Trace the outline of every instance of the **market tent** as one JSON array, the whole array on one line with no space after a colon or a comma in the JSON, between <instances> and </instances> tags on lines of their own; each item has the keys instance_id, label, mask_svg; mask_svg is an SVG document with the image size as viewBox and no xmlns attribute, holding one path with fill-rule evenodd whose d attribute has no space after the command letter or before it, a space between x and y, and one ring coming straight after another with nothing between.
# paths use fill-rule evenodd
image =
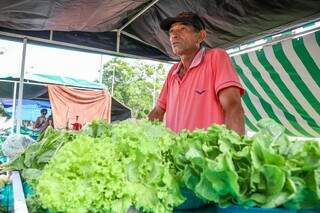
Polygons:
<instances>
[{"instance_id":1,"label":"market tent","mask_svg":"<svg viewBox=\"0 0 320 213\"><path fill-rule=\"evenodd\" d=\"M51 113L51 106L49 101L43 100L33 100L25 99L23 100L22 101L22 109L21 120L26 120L33 121L35 122L37 118L40 114L41 109L47 109L48 111L48 115L52 114ZM0 98L0 102L4 107L5 112L9 114L10 118L12 115L13 106L13 102L12 98L10 99L4 98Z\"/></svg>"},{"instance_id":2,"label":"market tent","mask_svg":"<svg viewBox=\"0 0 320 213\"><path fill-rule=\"evenodd\" d=\"M26 38L28 42L37 42L104 53L164 60L172 60L176 59L171 50L167 33L163 32L159 27L159 22L168 16L173 16L182 11L193 11L204 17L208 35L204 46L213 47L233 48L238 45L262 38L275 36L281 32L287 32L291 29L303 26L307 23L319 23L320 17L320 0L276 0L266 1L254 0L240 1L218 0L213 1L201 0L162 0L144 1L126 0L119 2L108 0L83 0L59 2L50 0L38 1L27 1L19 0L14 2L6 1L0 3L0 35L13 38ZM283 123L291 134L309 136L318 136L319 116L318 97L315 93L319 90L319 85L312 85L304 73L294 74L293 70L300 71L300 64L285 60L277 61L284 55L290 54L291 48L284 48L282 41L280 51L274 51L274 57L270 57L265 53L267 63L262 63L260 55L256 54L259 60L259 65L253 64L250 53L232 58L236 62L241 61L245 65L235 64L248 93L243 99L247 114L246 121L247 126L254 130L256 122L260 117L270 117ZM319 72L319 65L315 58L319 56L318 52L309 49L306 53L310 55L317 65L307 62L302 65L311 73ZM302 98L296 97L296 86L301 92ZM270 44L269 44L262 51L270 50ZM276 80L277 75L281 76L280 81ZM290 95L286 88L290 91L295 100ZM317 42L314 48L320 47ZM314 78L315 74L309 74L312 78ZM286 87L279 86L282 82ZM270 76L273 81L267 81ZM277 49L274 44L272 50ZM254 79L249 79L251 74ZM273 72L274 68L278 72ZM312 96L306 91L310 91Z\"/></svg>"},{"instance_id":3,"label":"market tent","mask_svg":"<svg viewBox=\"0 0 320 213\"><path fill-rule=\"evenodd\" d=\"M104 0L92 0L58 1L51 0L33 1L18 0L14 1L0 1L0 34L6 36L20 37L27 36L31 40L67 46L76 47L89 47L94 51L118 54L128 54L136 57L140 56L153 59L168 60L176 59L171 50L167 34L160 29L159 22L165 18L183 11L193 11L203 16L208 32L208 38L204 44L209 47L219 47L228 48L242 43L251 39L256 39L264 36L281 32L290 28L300 26L307 22L319 20L320 14L320 0L271 0L267 1L255 0L238 1L222 0L140 0L124 0L120 1Z\"/></svg>"},{"instance_id":4,"label":"market tent","mask_svg":"<svg viewBox=\"0 0 320 213\"><path fill-rule=\"evenodd\" d=\"M265 46L261 49L247 53L232 56L232 60L242 82L246 89L246 93L242 99L245 110L247 127L255 131L257 121L265 117L270 117L285 126L290 134L298 136L320 137L320 39L320 30L302 37L290 39L270 45Z\"/></svg>"},{"instance_id":5,"label":"market tent","mask_svg":"<svg viewBox=\"0 0 320 213\"><path fill-rule=\"evenodd\" d=\"M105 89L105 86L102 84L74 78L42 74L27 74L25 77L23 99L42 100L49 100L47 85L52 84L62 85L79 88L86 89ZM14 82L19 82L19 77L11 75L0 76L0 98L8 98L12 99L14 90ZM131 109L130 109L122 104L114 98L112 98L111 115L111 121L119 120L123 120L131 117Z\"/></svg>"}]
</instances>

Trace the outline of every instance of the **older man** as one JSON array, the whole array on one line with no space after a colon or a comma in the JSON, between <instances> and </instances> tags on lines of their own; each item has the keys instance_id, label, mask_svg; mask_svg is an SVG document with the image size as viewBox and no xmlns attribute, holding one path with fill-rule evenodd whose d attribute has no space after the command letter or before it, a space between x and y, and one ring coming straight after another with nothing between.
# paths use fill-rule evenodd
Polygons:
<instances>
[{"instance_id":1,"label":"older man","mask_svg":"<svg viewBox=\"0 0 320 213\"><path fill-rule=\"evenodd\" d=\"M168 32L173 52L180 57L180 62L174 65L169 72L156 105L149 115L149 120L158 120L162 121L166 112L166 126L176 132L179 132L184 129L191 131L198 128L203 128L205 129L214 123L219 124L226 124L227 127L241 134L245 134L244 121L244 114L241 102L241 96L244 92L236 72L232 65L228 54L222 49L217 48L213 49L207 49L200 46L206 37L205 25L202 19L198 15L188 12L182 12L178 16L163 20L160 25L162 29Z\"/></svg>"}]
</instances>

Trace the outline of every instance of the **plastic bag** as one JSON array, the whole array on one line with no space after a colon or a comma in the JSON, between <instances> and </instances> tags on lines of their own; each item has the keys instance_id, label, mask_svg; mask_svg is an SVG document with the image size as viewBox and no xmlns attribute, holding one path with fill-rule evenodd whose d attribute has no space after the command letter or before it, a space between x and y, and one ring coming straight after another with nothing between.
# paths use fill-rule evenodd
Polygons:
<instances>
[{"instance_id":1,"label":"plastic bag","mask_svg":"<svg viewBox=\"0 0 320 213\"><path fill-rule=\"evenodd\" d=\"M28 145L33 143L34 142L36 141L31 138L31 137L24 135L17 134L13 134L13 135L8 136L4 143L2 145L2 150L3 154L9 158L11 160L15 159L17 157L22 153L24 152Z\"/></svg>"}]
</instances>

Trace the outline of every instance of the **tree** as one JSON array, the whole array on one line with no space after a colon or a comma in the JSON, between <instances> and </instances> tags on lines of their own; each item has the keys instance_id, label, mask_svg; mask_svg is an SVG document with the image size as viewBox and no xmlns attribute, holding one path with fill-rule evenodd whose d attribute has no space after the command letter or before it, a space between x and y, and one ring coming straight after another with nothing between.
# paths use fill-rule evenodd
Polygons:
<instances>
[{"instance_id":1,"label":"tree","mask_svg":"<svg viewBox=\"0 0 320 213\"><path fill-rule=\"evenodd\" d=\"M0 117L9 117L9 116L5 111L3 107L4 106L0 106Z\"/></svg>"},{"instance_id":2,"label":"tree","mask_svg":"<svg viewBox=\"0 0 320 213\"><path fill-rule=\"evenodd\" d=\"M112 90L113 72L115 73L114 84L114 91L113 96L118 100L126 105L132 109L133 117L138 118L145 118L149 112L153 108L154 96L154 91L156 91L155 97L158 97L161 88L166 76L164 66L163 64L153 65L148 64L141 62L136 62L134 65L120 58L114 58L105 64L103 68L103 83L109 88L110 94Z\"/></svg>"}]
</instances>

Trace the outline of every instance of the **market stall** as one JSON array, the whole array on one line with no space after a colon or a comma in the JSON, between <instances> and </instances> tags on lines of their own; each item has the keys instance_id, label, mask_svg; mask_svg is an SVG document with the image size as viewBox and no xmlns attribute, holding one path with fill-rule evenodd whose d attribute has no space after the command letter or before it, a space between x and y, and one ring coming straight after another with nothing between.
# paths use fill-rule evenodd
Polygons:
<instances>
[{"instance_id":1,"label":"market stall","mask_svg":"<svg viewBox=\"0 0 320 213\"><path fill-rule=\"evenodd\" d=\"M24 111L24 115L22 115L22 118L33 116L32 118L35 122L34 118L39 115L33 113L39 113L39 110L43 108L51 108L50 101L49 103L48 85L64 85L71 88L79 88L91 90L100 90L105 89L105 86L101 84L84 80L66 77L62 77L58 76L41 74L26 75L25 82L23 98L24 99L23 104L25 106L30 106L24 110L35 109L39 109L34 112ZM16 76L0 76L0 97L3 101L4 106L8 109L14 105L13 96L15 87L13 86L18 83L20 79ZM113 97L112 96L111 109L111 121L122 120L131 117L131 110L125 106Z\"/></svg>"},{"instance_id":2,"label":"market stall","mask_svg":"<svg viewBox=\"0 0 320 213\"><path fill-rule=\"evenodd\" d=\"M182 198L168 165L173 165L185 185L204 200L213 201L223 207L232 204L248 208L254 207L265 208L283 207L297 209L316 205L319 199L319 143L313 139L319 136L319 81L317 77L319 70L319 38L320 2L315 0L273 1L173 1L169 0L137 1L128 1L117 3L110 1L78 1L74 3L66 2L44 1L40 3L21 0L21 4L3 3L0 13L1 36L23 40L24 44L20 81L24 82L24 61L28 42L35 42L109 54L161 60L176 60L171 50L167 34L160 30L159 22L169 16L173 16L182 11L192 11L203 15L209 36L204 45L210 47L236 48L231 54L233 62L247 91L243 99L246 113L246 124L247 128L257 131L257 135L250 138L241 138L221 127L213 127L207 132L198 132L190 135L186 133L174 136L162 129L148 124L139 123L127 124L126 122L107 128L106 132L112 131L113 138L109 134L99 135L96 130L81 136L82 139L73 138L70 146L65 146L41 177L38 190L46 207L56 210L65 210L70 209L76 212L85 212L93 208L111 209L115 212L120 212L132 205L150 211L162 212L171 211L173 206L181 204ZM95 169L102 167L104 179L94 179L92 175L82 176L65 169L74 167L80 163L87 162L79 170L90 172L87 166L92 164L92 159L100 162ZM304 143L300 141L289 141L286 133L291 135L315 137ZM81 155L68 162L69 167L65 166L67 153L72 153L76 146ZM292 32L292 29L303 27L307 22L314 25L313 29L302 32ZM104 161L106 155L96 150L108 150L108 156L116 161ZM261 118L272 118L283 125L268 121L257 123ZM95 143L97 136L114 143ZM22 100L22 83L20 83L19 97L20 107ZM97 188L86 188L88 181ZM275 211L296 212L292 210L275 209ZM70 198L71 202L62 202L61 196L66 199ZM105 129L105 124L95 124L94 129L101 125ZM188 141L192 143L179 144L179 141ZM74 185L67 179L76 177L76 181L71 181ZM62 176L58 171L70 174ZM100 200L104 196L109 203ZM170 141L174 138L172 144L164 143ZM37 160L38 156L34 156L31 160ZM97 191L101 192L101 196L97 196ZM93 147L97 152L90 152ZM256 41L255 45L247 45ZM313 212L317 209L308 209ZM109 181L104 181L107 176Z\"/></svg>"},{"instance_id":3,"label":"market stall","mask_svg":"<svg viewBox=\"0 0 320 213\"><path fill-rule=\"evenodd\" d=\"M316 109L320 108L318 100L320 96L316 92L320 85L315 80L315 74L320 68L310 61L318 62L317 45L314 38L304 37L315 44L315 49L309 48L298 51L298 56L306 59L302 63L295 59L296 63L285 59L291 56L282 57L289 51L294 52L290 39L319 30L319 15L320 9L319 1L307 0L261 2L253 0L241 2L217 1L176 1L166 0L142 1L138 2L129 0L116 4L111 1L82 1L75 4L48 2L37 3L33 2L24 2L20 4L15 4L8 2L3 3L0 13L0 33L3 37L20 40L24 39L24 48L31 42L53 45L105 54L170 61L177 60L172 52L167 34L160 30L159 22L169 16L173 16L182 11L191 11L201 14L204 18L208 34L204 46L210 47L235 48L234 54L238 55L242 52L255 48L272 45L279 42L273 49L267 48L268 54L266 61L273 62L275 58L281 58L280 64L272 64L272 68L262 68L268 71L273 70L287 78L295 85L292 89L302 86L303 99L307 98L309 100L295 100L291 98L287 101L277 97L283 93L287 94L283 86L278 93L270 94L262 99L260 95L265 93L259 90L255 92L250 85L244 84L250 96L250 101L246 98L246 125L248 129L256 130L254 122L261 117L268 116L282 123L293 135L302 136L319 136L319 113ZM268 76L262 75L261 77L255 76L256 81L263 86L264 82L268 83ZM236 66L240 76L248 75L246 69L241 66ZM307 24L316 26L310 30L300 31ZM253 65L247 64L246 66L255 67L260 74L260 65ZM295 50L300 41L297 37L293 43ZM299 75L285 74L291 70L296 70ZM312 107L304 110L304 102ZM312 59L303 57L304 54L311 55ZM286 84L287 80L281 77L281 81ZM287 112L285 104L290 104ZM248 44L258 41L254 46ZM87 14L95 13L93 17ZM251 59L243 61L250 63ZM310 87L316 82L316 87ZM307 74L305 79L303 71ZM10 22L5 21L10 17ZM308 68L315 71L309 72ZM263 62L264 66L270 66ZM24 65L21 69L24 73ZM255 105L249 103L253 101ZM258 113L255 113L257 107Z\"/></svg>"}]
</instances>

